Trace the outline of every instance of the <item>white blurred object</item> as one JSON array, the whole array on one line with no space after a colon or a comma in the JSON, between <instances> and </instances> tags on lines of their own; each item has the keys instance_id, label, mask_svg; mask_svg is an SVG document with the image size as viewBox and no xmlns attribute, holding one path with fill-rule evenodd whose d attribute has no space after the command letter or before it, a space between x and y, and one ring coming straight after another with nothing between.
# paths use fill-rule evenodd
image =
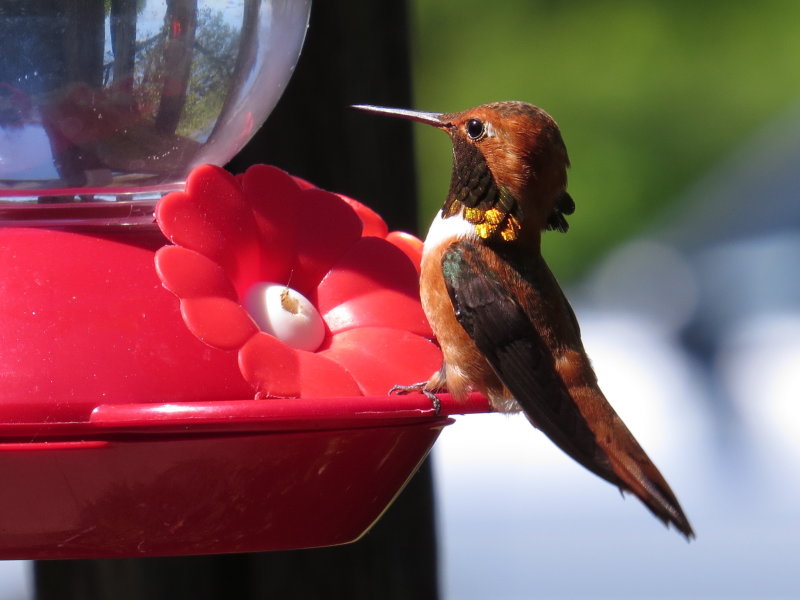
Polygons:
<instances>
[{"instance_id":1,"label":"white blurred object","mask_svg":"<svg viewBox=\"0 0 800 600\"><path fill-rule=\"evenodd\" d=\"M31 561L12 560L7 561L0 561L0 597L4 600L33 600L34 596L32 583L31 565Z\"/></svg>"},{"instance_id":2,"label":"white blurred object","mask_svg":"<svg viewBox=\"0 0 800 600\"><path fill-rule=\"evenodd\" d=\"M649 328L658 327L668 333L674 333L686 325L695 313L698 301L698 287L695 271L685 258L672 246L654 239L637 239L624 244L612 251L591 276L586 286L591 305L598 311L623 312L627 315L639 315L647 320Z\"/></svg>"},{"instance_id":3,"label":"white blurred object","mask_svg":"<svg viewBox=\"0 0 800 600\"><path fill-rule=\"evenodd\" d=\"M723 340L717 363L717 367L721 381L739 413L754 445L759 472L769 486L769 493L774 495L774 489L779 488L785 492L788 487L800 492L800 375L800 312L774 314L768 313L742 321ZM796 503L797 498L783 493L778 496Z\"/></svg>"}]
</instances>

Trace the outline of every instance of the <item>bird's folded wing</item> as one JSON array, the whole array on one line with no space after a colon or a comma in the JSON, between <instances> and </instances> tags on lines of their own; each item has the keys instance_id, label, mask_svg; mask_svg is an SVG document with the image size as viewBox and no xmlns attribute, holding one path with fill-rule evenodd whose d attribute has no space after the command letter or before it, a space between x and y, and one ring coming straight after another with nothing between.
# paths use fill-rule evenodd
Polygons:
<instances>
[{"instance_id":1,"label":"bird's folded wing","mask_svg":"<svg viewBox=\"0 0 800 600\"><path fill-rule=\"evenodd\" d=\"M545 343L521 307L484 261L480 254L471 244L456 242L443 252L442 265L445 282L458 320L531 421L565 452L588 469L617 486L621 483L609 464L605 454L595 441L595 437L555 369L553 358Z\"/></svg>"}]
</instances>

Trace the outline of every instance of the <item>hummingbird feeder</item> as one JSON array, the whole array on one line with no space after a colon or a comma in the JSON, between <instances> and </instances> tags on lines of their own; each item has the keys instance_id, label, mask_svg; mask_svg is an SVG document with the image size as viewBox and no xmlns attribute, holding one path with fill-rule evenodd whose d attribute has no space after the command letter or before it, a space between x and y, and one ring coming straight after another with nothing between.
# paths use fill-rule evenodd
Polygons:
<instances>
[{"instance_id":1,"label":"hummingbird feeder","mask_svg":"<svg viewBox=\"0 0 800 600\"><path fill-rule=\"evenodd\" d=\"M457 406L445 395L438 415L423 395L387 396L392 385L426 379L442 360L419 304L417 281L421 243L410 235L389 231L380 216L354 200L318 189L273 167L257 166L236 177L210 164L223 164L245 144L274 106L297 60L307 24L309 2L230 2L215 12L215 4L145 2L125 14L78 14L58 6L0 17L8 52L29 48L26 62L0 74L0 340L0 559L98 558L240 552L316 547L352 542L370 528L416 470L452 414L488 410L481 398ZM69 50L64 55L41 41L56 38Z\"/></svg>"}]
</instances>

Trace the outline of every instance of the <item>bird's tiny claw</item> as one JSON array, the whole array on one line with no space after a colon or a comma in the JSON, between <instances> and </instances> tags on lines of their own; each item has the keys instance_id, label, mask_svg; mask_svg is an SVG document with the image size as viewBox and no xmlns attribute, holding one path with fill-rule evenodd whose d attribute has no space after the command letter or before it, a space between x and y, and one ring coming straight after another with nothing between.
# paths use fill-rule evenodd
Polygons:
<instances>
[{"instance_id":1,"label":"bird's tiny claw","mask_svg":"<svg viewBox=\"0 0 800 600\"><path fill-rule=\"evenodd\" d=\"M420 382L409 385L396 385L391 388L388 393L391 394L396 393L400 394L413 393L422 393L431 401L435 416L439 416L441 409L441 401L434 393L426 389L427 382Z\"/></svg>"},{"instance_id":2,"label":"bird's tiny claw","mask_svg":"<svg viewBox=\"0 0 800 600\"><path fill-rule=\"evenodd\" d=\"M439 417L441 410L441 402L437 395L427 390L423 390L423 394L431 401L434 411L435 416Z\"/></svg>"},{"instance_id":3,"label":"bird's tiny claw","mask_svg":"<svg viewBox=\"0 0 800 600\"><path fill-rule=\"evenodd\" d=\"M388 393L391 394L396 393L400 394L413 393L423 393L427 382L418 382L418 383L407 385L396 385L391 388Z\"/></svg>"}]
</instances>

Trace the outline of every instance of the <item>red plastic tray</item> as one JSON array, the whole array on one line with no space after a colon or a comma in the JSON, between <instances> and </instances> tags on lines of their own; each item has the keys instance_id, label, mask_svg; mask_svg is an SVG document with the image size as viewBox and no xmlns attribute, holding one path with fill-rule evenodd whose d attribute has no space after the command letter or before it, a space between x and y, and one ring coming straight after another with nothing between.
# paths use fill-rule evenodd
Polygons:
<instances>
[{"instance_id":1,"label":"red plastic tray","mask_svg":"<svg viewBox=\"0 0 800 600\"><path fill-rule=\"evenodd\" d=\"M5 483L0 490L0 559L38 559L145 556L262 551L324 546L351 542L364 534L393 500L427 454L443 427L453 421L444 415L488 410L479 396L457 405L447 396L442 396L442 414L435 416L426 397L418 395L408 396L234 401L145 404L99 405L86 423L0 423L0 476Z\"/></svg>"}]
</instances>

